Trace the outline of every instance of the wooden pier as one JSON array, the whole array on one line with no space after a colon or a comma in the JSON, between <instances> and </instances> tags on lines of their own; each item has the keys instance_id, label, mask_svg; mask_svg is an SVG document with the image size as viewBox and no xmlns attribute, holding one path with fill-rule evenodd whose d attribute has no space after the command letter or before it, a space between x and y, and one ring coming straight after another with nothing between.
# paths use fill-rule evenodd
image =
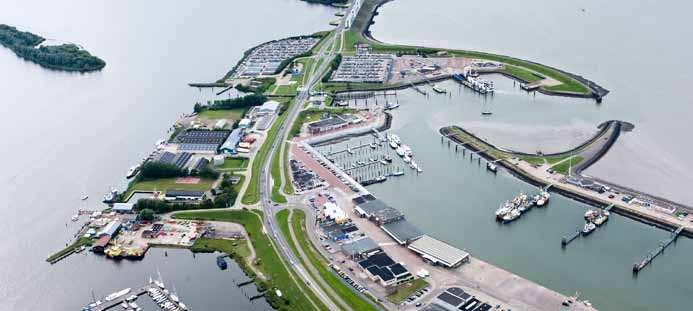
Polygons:
<instances>
[{"instance_id":1,"label":"wooden pier","mask_svg":"<svg viewBox=\"0 0 693 311\"><path fill-rule=\"evenodd\" d=\"M656 249L646 255L641 261L637 262L633 265L633 273L637 274L654 260L658 255L663 254L664 250L674 242L675 242L678 237L684 229L683 227L680 227L671 233L670 237L660 242L660 243Z\"/></svg>"}]
</instances>

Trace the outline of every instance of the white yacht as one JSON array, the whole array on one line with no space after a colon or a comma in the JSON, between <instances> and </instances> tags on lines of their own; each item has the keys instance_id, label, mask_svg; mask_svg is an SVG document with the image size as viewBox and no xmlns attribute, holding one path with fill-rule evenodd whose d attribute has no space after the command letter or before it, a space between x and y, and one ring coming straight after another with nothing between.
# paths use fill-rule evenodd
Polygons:
<instances>
[{"instance_id":1,"label":"white yacht","mask_svg":"<svg viewBox=\"0 0 693 311\"><path fill-rule=\"evenodd\" d=\"M127 288L120 291L112 293L105 297L106 302L107 301L111 301L125 295L131 291L131 288Z\"/></svg>"}]
</instances>

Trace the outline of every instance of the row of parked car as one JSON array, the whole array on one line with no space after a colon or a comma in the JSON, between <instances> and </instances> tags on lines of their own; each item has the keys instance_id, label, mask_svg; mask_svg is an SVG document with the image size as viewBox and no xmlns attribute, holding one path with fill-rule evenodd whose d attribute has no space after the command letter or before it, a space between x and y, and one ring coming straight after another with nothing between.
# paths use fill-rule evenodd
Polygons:
<instances>
[{"instance_id":1,"label":"row of parked car","mask_svg":"<svg viewBox=\"0 0 693 311\"><path fill-rule=\"evenodd\" d=\"M415 302L420 298L430 291L429 287L425 287L415 292L404 300L401 304L403 305L415 303L415 307L419 307L423 304L420 302Z\"/></svg>"},{"instance_id":2,"label":"row of parked car","mask_svg":"<svg viewBox=\"0 0 693 311\"><path fill-rule=\"evenodd\" d=\"M342 271L340 267L334 264L329 264L329 267L333 269L340 277L344 279L345 282L353 287L358 291L361 293L365 293L367 289L363 286L362 286L352 279L346 272Z\"/></svg>"}]
</instances>

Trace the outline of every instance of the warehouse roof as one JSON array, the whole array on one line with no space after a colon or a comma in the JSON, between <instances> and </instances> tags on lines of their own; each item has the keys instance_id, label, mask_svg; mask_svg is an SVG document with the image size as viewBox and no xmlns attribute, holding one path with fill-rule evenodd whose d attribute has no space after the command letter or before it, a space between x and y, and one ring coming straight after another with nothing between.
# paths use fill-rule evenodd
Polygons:
<instances>
[{"instance_id":1,"label":"warehouse roof","mask_svg":"<svg viewBox=\"0 0 693 311\"><path fill-rule=\"evenodd\" d=\"M383 230L400 244L405 244L415 240L423 236L423 232L415 226L405 219L402 219L397 221L386 223L381 226Z\"/></svg>"},{"instance_id":2,"label":"warehouse roof","mask_svg":"<svg viewBox=\"0 0 693 311\"><path fill-rule=\"evenodd\" d=\"M366 253L380 248L376 242L372 239L368 237L366 237L347 243L343 244L340 248L350 256Z\"/></svg>"},{"instance_id":3,"label":"warehouse roof","mask_svg":"<svg viewBox=\"0 0 693 311\"><path fill-rule=\"evenodd\" d=\"M446 266L451 267L458 265L469 257L469 253L454 247L444 242L438 240L426 235L425 235L420 238L409 245L409 248L425 257L436 260Z\"/></svg>"},{"instance_id":4,"label":"warehouse roof","mask_svg":"<svg viewBox=\"0 0 693 311\"><path fill-rule=\"evenodd\" d=\"M374 217L378 220L382 222L386 223L390 221L398 219L403 217L403 214L398 210L388 205L379 199L374 199L376 200L367 201L356 206L365 213L369 217Z\"/></svg>"}]
</instances>

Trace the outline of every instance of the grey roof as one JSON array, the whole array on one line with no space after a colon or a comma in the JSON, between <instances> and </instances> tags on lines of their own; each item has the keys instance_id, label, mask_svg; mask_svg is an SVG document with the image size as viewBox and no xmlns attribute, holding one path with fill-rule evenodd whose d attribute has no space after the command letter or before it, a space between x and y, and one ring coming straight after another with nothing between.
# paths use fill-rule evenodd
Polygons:
<instances>
[{"instance_id":1,"label":"grey roof","mask_svg":"<svg viewBox=\"0 0 693 311\"><path fill-rule=\"evenodd\" d=\"M201 197L205 194L204 193L203 191L180 190L169 190L165 192L165 196L170 197L184 196L185 197Z\"/></svg>"},{"instance_id":2,"label":"grey roof","mask_svg":"<svg viewBox=\"0 0 693 311\"><path fill-rule=\"evenodd\" d=\"M404 216L400 211L388 205L379 199L368 201L358 205L358 207L371 217L374 217L381 222L386 223L395 220L400 219Z\"/></svg>"},{"instance_id":3,"label":"grey roof","mask_svg":"<svg viewBox=\"0 0 693 311\"><path fill-rule=\"evenodd\" d=\"M397 221L386 223L381 226L381 228L399 243L404 244L410 242L419 238L423 236L423 232L405 219L402 219Z\"/></svg>"},{"instance_id":4,"label":"grey roof","mask_svg":"<svg viewBox=\"0 0 693 311\"><path fill-rule=\"evenodd\" d=\"M369 237L365 237L348 243L344 243L341 247L342 251L346 253L351 256L366 253L380 248L374 240Z\"/></svg>"},{"instance_id":5,"label":"grey roof","mask_svg":"<svg viewBox=\"0 0 693 311\"><path fill-rule=\"evenodd\" d=\"M123 211L128 212L132 211L135 204L133 203L114 203L112 209L115 211Z\"/></svg>"},{"instance_id":6,"label":"grey roof","mask_svg":"<svg viewBox=\"0 0 693 311\"><path fill-rule=\"evenodd\" d=\"M454 247L444 242L438 240L426 235L425 235L420 238L409 245L410 249L420 254L429 256L448 266L454 266L469 256L467 252Z\"/></svg>"},{"instance_id":7,"label":"grey roof","mask_svg":"<svg viewBox=\"0 0 693 311\"><path fill-rule=\"evenodd\" d=\"M343 119L340 117L336 116L329 118L325 119L308 124L309 127L314 128L320 128L333 126L346 124L348 122Z\"/></svg>"}]
</instances>

